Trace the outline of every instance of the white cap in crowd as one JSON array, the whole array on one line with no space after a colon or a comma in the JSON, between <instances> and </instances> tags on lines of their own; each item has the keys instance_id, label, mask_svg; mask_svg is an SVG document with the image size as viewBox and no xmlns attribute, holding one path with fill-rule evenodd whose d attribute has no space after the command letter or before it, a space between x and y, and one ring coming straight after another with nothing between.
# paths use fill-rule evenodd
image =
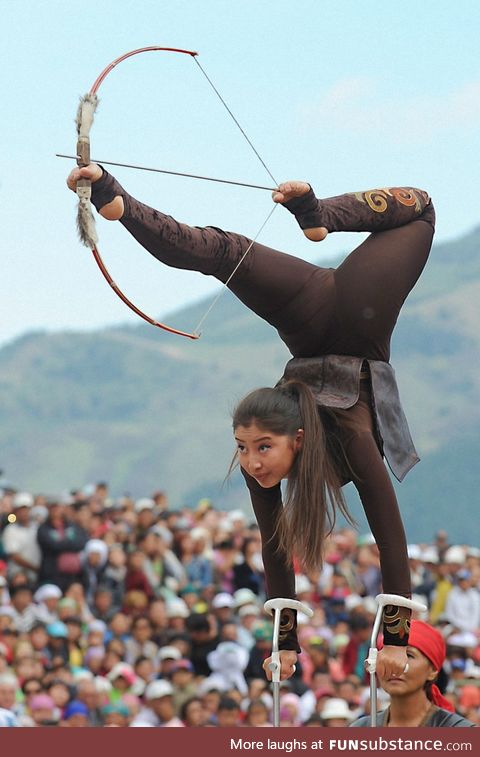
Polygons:
<instances>
[{"instance_id":1,"label":"white cap in crowd","mask_svg":"<svg viewBox=\"0 0 480 757\"><path fill-rule=\"evenodd\" d=\"M238 608L245 604L250 604L255 603L259 600L257 596L251 589L245 588L240 588L234 592L233 596L235 608Z\"/></svg>"},{"instance_id":2,"label":"white cap in crowd","mask_svg":"<svg viewBox=\"0 0 480 757\"><path fill-rule=\"evenodd\" d=\"M167 601L166 608L166 613L168 618L186 618L190 616L190 612L186 603L183 599L179 598L173 598Z\"/></svg>"},{"instance_id":3,"label":"white cap in crowd","mask_svg":"<svg viewBox=\"0 0 480 757\"><path fill-rule=\"evenodd\" d=\"M13 509L18 509L22 507L26 507L31 508L34 503L34 499L31 493L25 492L19 492L15 494L13 501Z\"/></svg>"},{"instance_id":4,"label":"white cap in crowd","mask_svg":"<svg viewBox=\"0 0 480 757\"><path fill-rule=\"evenodd\" d=\"M175 660L179 660L182 656L180 651L178 647L172 646L164 646L158 651L157 658L158 661L163 661L168 659Z\"/></svg>"},{"instance_id":5,"label":"white cap in crowd","mask_svg":"<svg viewBox=\"0 0 480 757\"><path fill-rule=\"evenodd\" d=\"M463 565L465 561L465 550L460 546L456 545L450 547L446 552L444 556L444 562L448 564L456 564Z\"/></svg>"},{"instance_id":6,"label":"white cap in crowd","mask_svg":"<svg viewBox=\"0 0 480 757\"><path fill-rule=\"evenodd\" d=\"M241 606L238 611L238 616L241 618L248 616L260 616L260 608L256 605L251 604L247 604Z\"/></svg>"},{"instance_id":7,"label":"white cap in crowd","mask_svg":"<svg viewBox=\"0 0 480 757\"><path fill-rule=\"evenodd\" d=\"M232 595L225 592L220 592L213 597L212 602L212 608L216 609L223 608L232 608L234 605L234 599Z\"/></svg>"},{"instance_id":8,"label":"white cap in crowd","mask_svg":"<svg viewBox=\"0 0 480 757\"><path fill-rule=\"evenodd\" d=\"M49 599L60 599L62 596L62 591L57 585L53 584L44 584L37 589L33 597L34 601L38 603L42 603Z\"/></svg>"},{"instance_id":9,"label":"white cap in crowd","mask_svg":"<svg viewBox=\"0 0 480 757\"><path fill-rule=\"evenodd\" d=\"M344 719L348 721L352 721L353 716L345 699L337 698L333 697L326 700L325 704L320 713L322 720L326 721L332 719Z\"/></svg>"},{"instance_id":10,"label":"white cap in crowd","mask_svg":"<svg viewBox=\"0 0 480 757\"><path fill-rule=\"evenodd\" d=\"M155 502L150 498L141 498L135 501L134 509L137 514L147 509L152 511L155 507Z\"/></svg>"},{"instance_id":11,"label":"white cap in crowd","mask_svg":"<svg viewBox=\"0 0 480 757\"><path fill-rule=\"evenodd\" d=\"M435 564L439 564L439 558L437 549L433 546L429 546L423 550L422 555L422 560L427 563Z\"/></svg>"},{"instance_id":12,"label":"white cap in crowd","mask_svg":"<svg viewBox=\"0 0 480 757\"><path fill-rule=\"evenodd\" d=\"M148 701L161 698L167 696L171 696L173 693L173 688L171 683L165 680L159 679L153 681L149 683L145 690L144 698Z\"/></svg>"}]
</instances>

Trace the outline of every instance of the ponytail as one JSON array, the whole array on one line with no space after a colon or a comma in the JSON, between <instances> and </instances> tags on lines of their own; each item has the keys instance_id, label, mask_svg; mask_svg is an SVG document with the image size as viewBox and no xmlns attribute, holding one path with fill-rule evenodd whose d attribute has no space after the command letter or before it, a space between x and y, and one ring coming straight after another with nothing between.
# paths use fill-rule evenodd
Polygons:
<instances>
[{"instance_id":1,"label":"ponytail","mask_svg":"<svg viewBox=\"0 0 480 757\"><path fill-rule=\"evenodd\" d=\"M322 563L325 538L334 528L337 508L352 523L341 488L340 477L335 467L334 460L323 422L314 397L309 387L301 381L292 380L272 388L257 389L239 403L233 415L233 427L248 426L253 423L275 434L294 436L300 428L304 431L302 445L288 476L283 508L280 512L274 528L279 546L289 563L295 555L306 571L318 569Z\"/></svg>"}]
</instances>

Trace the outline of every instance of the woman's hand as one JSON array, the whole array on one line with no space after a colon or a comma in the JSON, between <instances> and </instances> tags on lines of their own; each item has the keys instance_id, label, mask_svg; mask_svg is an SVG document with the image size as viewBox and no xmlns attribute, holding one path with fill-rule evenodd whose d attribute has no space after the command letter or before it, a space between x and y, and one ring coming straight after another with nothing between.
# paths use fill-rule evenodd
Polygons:
<instances>
[{"instance_id":1,"label":"woman's hand","mask_svg":"<svg viewBox=\"0 0 480 757\"><path fill-rule=\"evenodd\" d=\"M103 174L101 167L94 163L92 163L87 166L81 168L77 167L72 170L67 178L67 186L74 192L76 192L77 184L78 180L82 178L88 179L93 183L99 180ZM118 220L123 216L124 210L124 202L122 197L118 195L112 201L101 208L99 212L102 216L108 220Z\"/></svg>"},{"instance_id":2,"label":"woman's hand","mask_svg":"<svg viewBox=\"0 0 480 757\"><path fill-rule=\"evenodd\" d=\"M277 190L273 191L272 196L273 201L277 203L284 203L307 194L310 190L310 185L307 183L299 181L291 181L280 184ZM324 227L313 227L315 228L303 229L304 235L311 241L322 241L328 235L328 230Z\"/></svg>"},{"instance_id":3,"label":"woman's hand","mask_svg":"<svg viewBox=\"0 0 480 757\"><path fill-rule=\"evenodd\" d=\"M376 670L379 678L388 680L393 677L401 677L406 671L406 667L408 663L407 652L407 647L403 646L385 645L379 652L377 657Z\"/></svg>"},{"instance_id":4,"label":"woman's hand","mask_svg":"<svg viewBox=\"0 0 480 757\"><path fill-rule=\"evenodd\" d=\"M281 650L279 653L281 667L280 674L280 680L284 680L290 678L295 671L295 664L297 661L298 657L296 652L292 650ZM263 663L263 668L265 671L267 679L272 681L272 672L268 666L272 660L272 657L268 657Z\"/></svg>"}]
</instances>

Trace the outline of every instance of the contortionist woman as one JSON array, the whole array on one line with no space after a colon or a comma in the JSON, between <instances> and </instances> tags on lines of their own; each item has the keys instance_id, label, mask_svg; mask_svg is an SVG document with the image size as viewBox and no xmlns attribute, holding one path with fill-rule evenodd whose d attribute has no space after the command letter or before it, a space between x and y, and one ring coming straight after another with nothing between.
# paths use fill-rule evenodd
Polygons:
<instances>
[{"instance_id":1,"label":"contortionist woman","mask_svg":"<svg viewBox=\"0 0 480 757\"><path fill-rule=\"evenodd\" d=\"M403 303L427 262L434 231L434 210L426 192L410 188L379 189L318 200L309 184L289 181L273 192L273 199L291 211L308 239L320 242L329 232L346 231L372 232L336 269L323 268L255 243L227 286L249 308L275 328L293 356L276 388L251 395L238 407L233 420L240 460L262 536L268 596L295 597L292 557L296 554L307 571L321 563L323 540L336 508L345 509L341 488L349 480L356 486L379 551L384 592L409 596L411 589L405 535L394 490L382 457L400 481L418 460L399 399L393 370L389 363L391 335ZM92 202L106 219L119 221L147 251L168 266L202 272L225 282L251 242L243 236L213 227L190 227L135 200L99 165L73 170L66 183L74 191L79 177L92 179ZM410 612L390 605L385 611L383 629L385 645L379 655L377 669L380 676L401 675L406 667ZM292 675L299 650L294 612L285 610L280 636L281 678ZM282 503L280 480L288 479L286 502Z\"/></svg>"}]
</instances>

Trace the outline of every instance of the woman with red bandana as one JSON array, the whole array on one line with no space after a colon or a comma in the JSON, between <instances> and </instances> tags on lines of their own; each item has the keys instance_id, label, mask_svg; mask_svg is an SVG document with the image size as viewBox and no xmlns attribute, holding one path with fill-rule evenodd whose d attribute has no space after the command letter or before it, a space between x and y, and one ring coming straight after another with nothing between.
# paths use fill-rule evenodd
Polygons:
<instances>
[{"instance_id":1,"label":"woman with red bandana","mask_svg":"<svg viewBox=\"0 0 480 757\"><path fill-rule=\"evenodd\" d=\"M379 677L382 689L390 695L390 706L378 713L377 726L382 727L476 727L474 723L457 714L452 704L441 693L435 682L445 660L446 648L444 639L438 630L423 621L413 620L411 624L407 653L408 659L408 669L401 676ZM351 723L350 727L371 726L371 716L363 716Z\"/></svg>"}]
</instances>

